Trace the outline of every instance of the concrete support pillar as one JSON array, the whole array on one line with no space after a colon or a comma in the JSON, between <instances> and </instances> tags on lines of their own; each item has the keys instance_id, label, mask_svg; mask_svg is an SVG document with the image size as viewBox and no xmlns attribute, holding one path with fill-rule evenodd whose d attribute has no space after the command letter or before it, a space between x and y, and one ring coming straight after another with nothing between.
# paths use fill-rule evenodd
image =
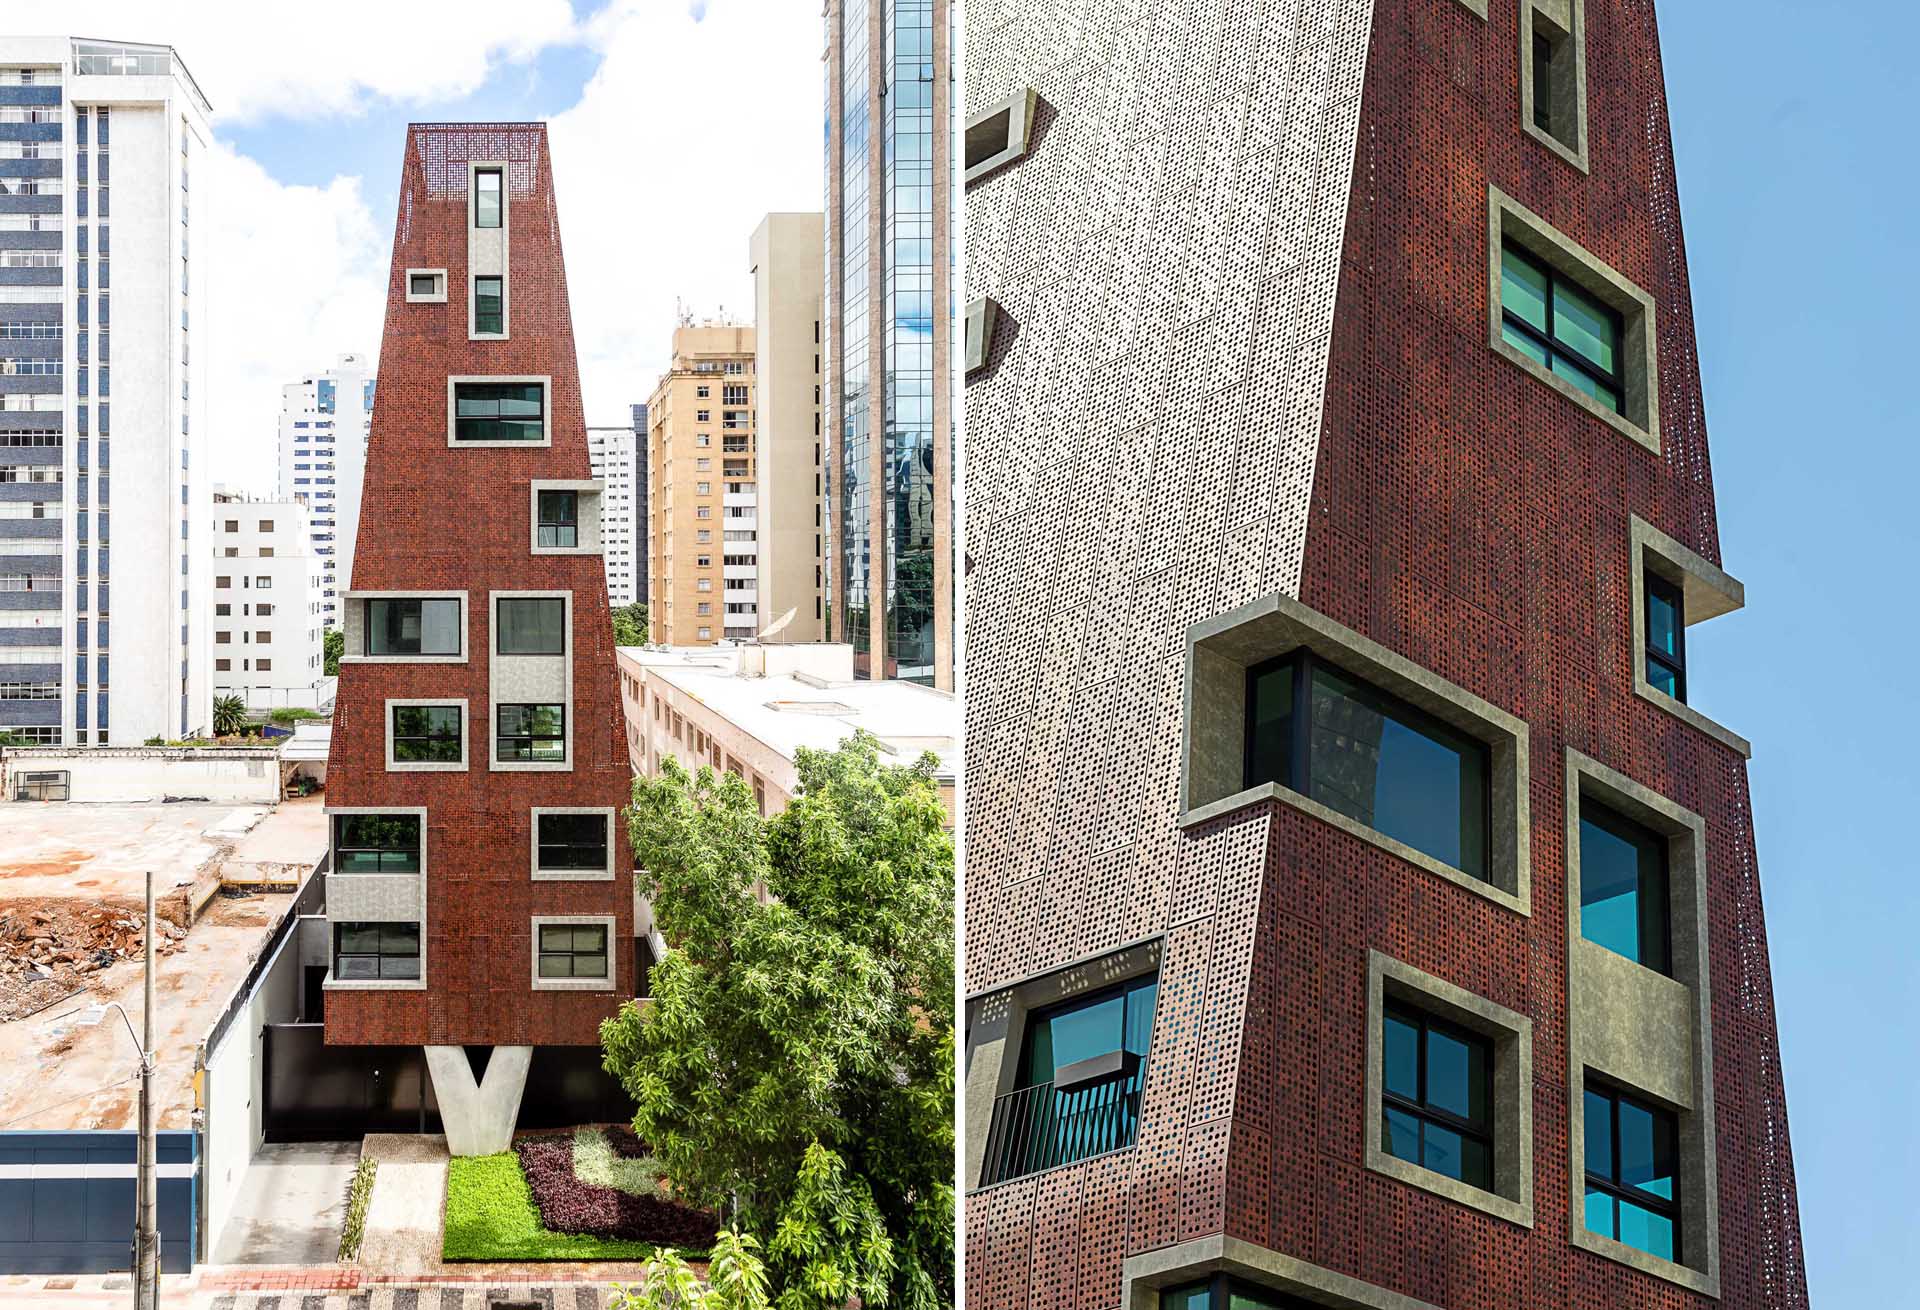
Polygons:
<instances>
[{"instance_id":1,"label":"concrete support pillar","mask_svg":"<svg viewBox=\"0 0 1920 1310\"><path fill-rule=\"evenodd\" d=\"M495 1046L481 1082L476 1083L463 1046L426 1046L425 1053L451 1156L474 1156L501 1153L509 1148L531 1059L532 1046Z\"/></svg>"}]
</instances>

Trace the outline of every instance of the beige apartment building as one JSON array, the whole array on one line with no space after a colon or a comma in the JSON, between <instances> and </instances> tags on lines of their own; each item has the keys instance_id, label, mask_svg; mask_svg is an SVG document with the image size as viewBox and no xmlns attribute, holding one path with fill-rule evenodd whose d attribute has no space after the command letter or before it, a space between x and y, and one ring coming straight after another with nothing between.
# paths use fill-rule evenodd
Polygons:
<instances>
[{"instance_id":1,"label":"beige apartment building","mask_svg":"<svg viewBox=\"0 0 1920 1310\"><path fill-rule=\"evenodd\" d=\"M750 258L755 284L756 418L758 491L757 592L764 640L791 643L819 642L826 639L822 408L824 213L768 213L750 240Z\"/></svg>"},{"instance_id":2,"label":"beige apartment building","mask_svg":"<svg viewBox=\"0 0 1920 1310\"><path fill-rule=\"evenodd\" d=\"M759 632L755 411L755 330L751 325L711 324L675 328L671 368L659 381L648 403L647 462L648 538L647 598L651 639L672 646L706 646L724 639L748 639Z\"/></svg>"}]
</instances>

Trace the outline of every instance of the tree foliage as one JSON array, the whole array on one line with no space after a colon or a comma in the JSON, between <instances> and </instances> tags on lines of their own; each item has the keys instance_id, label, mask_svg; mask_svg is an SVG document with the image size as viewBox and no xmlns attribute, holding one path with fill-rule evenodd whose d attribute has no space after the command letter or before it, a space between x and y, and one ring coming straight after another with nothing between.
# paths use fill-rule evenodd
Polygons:
<instances>
[{"instance_id":1,"label":"tree foliage","mask_svg":"<svg viewBox=\"0 0 1920 1310\"><path fill-rule=\"evenodd\" d=\"M330 628L323 633L323 676L338 676L342 657L344 653L345 635L343 630L336 628Z\"/></svg>"},{"instance_id":2,"label":"tree foliage","mask_svg":"<svg viewBox=\"0 0 1920 1310\"><path fill-rule=\"evenodd\" d=\"M745 781L704 766L694 775L669 758L660 777L637 779L627 816L642 884L671 950L651 973L651 1004L628 1007L602 1027L605 1063L639 1104L633 1127L660 1158L681 1199L721 1210L762 1244L778 1310L839 1310L854 1296L866 1305L928 1310L953 1303L953 854L929 754L910 766L882 764L878 739L862 732L834 751L798 751L799 794L780 816L763 821Z\"/></svg>"},{"instance_id":3,"label":"tree foliage","mask_svg":"<svg viewBox=\"0 0 1920 1310\"><path fill-rule=\"evenodd\" d=\"M647 642L649 617L647 606L641 602L635 602L625 606L612 609L612 619L616 646L636 646Z\"/></svg>"},{"instance_id":4,"label":"tree foliage","mask_svg":"<svg viewBox=\"0 0 1920 1310\"><path fill-rule=\"evenodd\" d=\"M642 1282L636 1285L614 1284L609 1310L770 1310L767 1273L756 1240L735 1230L723 1230L717 1235L709 1261L708 1278L704 1284L674 1248L663 1249L646 1263Z\"/></svg>"},{"instance_id":5,"label":"tree foliage","mask_svg":"<svg viewBox=\"0 0 1920 1310\"><path fill-rule=\"evenodd\" d=\"M236 694L215 697L212 704L213 724L215 736L231 736L240 734L246 728L246 706L244 700Z\"/></svg>"}]
</instances>

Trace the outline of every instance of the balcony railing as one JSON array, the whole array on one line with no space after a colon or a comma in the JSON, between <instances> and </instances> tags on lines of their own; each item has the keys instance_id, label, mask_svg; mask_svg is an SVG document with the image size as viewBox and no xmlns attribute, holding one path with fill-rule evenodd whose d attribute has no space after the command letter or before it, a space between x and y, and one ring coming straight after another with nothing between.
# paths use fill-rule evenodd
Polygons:
<instances>
[{"instance_id":1,"label":"balcony railing","mask_svg":"<svg viewBox=\"0 0 1920 1310\"><path fill-rule=\"evenodd\" d=\"M996 1098L979 1185L986 1186L1131 1146L1137 1133L1141 1082L1138 1057L1122 1052L1120 1059L1108 1061L1111 1067L1094 1075L1071 1078L1078 1066L1060 1070L1061 1083L1043 1083L1016 1090Z\"/></svg>"}]
</instances>

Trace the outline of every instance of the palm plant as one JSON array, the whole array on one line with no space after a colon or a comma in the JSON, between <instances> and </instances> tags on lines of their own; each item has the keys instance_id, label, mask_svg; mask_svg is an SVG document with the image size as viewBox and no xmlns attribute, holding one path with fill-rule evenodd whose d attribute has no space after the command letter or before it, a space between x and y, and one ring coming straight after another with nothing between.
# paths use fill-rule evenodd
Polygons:
<instances>
[{"instance_id":1,"label":"palm plant","mask_svg":"<svg viewBox=\"0 0 1920 1310\"><path fill-rule=\"evenodd\" d=\"M246 707L242 698L234 694L215 697L213 704L213 724L216 737L238 735L245 727Z\"/></svg>"}]
</instances>

